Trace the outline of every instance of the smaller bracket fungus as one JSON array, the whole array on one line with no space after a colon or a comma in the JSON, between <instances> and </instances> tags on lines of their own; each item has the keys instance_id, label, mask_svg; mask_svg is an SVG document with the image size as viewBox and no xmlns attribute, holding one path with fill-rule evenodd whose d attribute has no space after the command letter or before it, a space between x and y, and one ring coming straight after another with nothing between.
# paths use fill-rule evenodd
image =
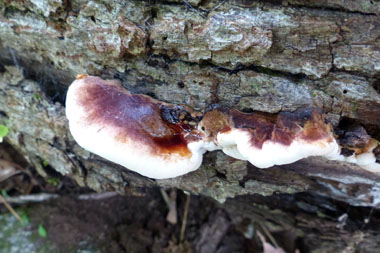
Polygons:
<instances>
[{"instance_id":1,"label":"smaller bracket fungus","mask_svg":"<svg viewBox=\"0 0 380 253\"><path fill-rule=\"evenodd\" d=\"M338 141L342 148L342 153L335 159L342 161L358 164L357 165L369 171L374 172L380 172L380 146L379 142L366 133L364 128L360 126L355 126L345 131L339 136Z\"/></svg>"},{"instance_id":2,"label":"smaller bracket fungus","mask_svg":"<svg viewBox=\"0 0 380 253\"><path fill-rule=\"evenodd\" d=\"M339 155L340 149L333 135L332 126L326 121L325 116L315 110L309 109L297 111L292 113L288 112L282 112L277 115L273 115L261 113L243 113L236 110L229 110L225 108L216 107L206 112L200 124L200 128L205 130L205 134L212 138L216 145L222 149L224 153L238 159L248 160L250 163L259 168L267 168L276 165L288 164L310 156L322 156L332 159Z\"/></svg>"},{"instance_id":3,"label":"smaller bracket fungus","mask_svg":"<svg viewBox=\"0 0 380 253\"><path fill-rule=\"evenodd\" d=\"M69 87L66 100L66 112L71 133L79 145L85 149L147 177L161 179L179 176L195 170L201 165L203 153L214 148L212 144L204 143L202 133L196 129L197 117L190 108L161 102L144 95L132 94L123 88L119 82L114 80L103 80L98 77L83 75L78 75L76 80Z\"/></svg>"}]
</instances>

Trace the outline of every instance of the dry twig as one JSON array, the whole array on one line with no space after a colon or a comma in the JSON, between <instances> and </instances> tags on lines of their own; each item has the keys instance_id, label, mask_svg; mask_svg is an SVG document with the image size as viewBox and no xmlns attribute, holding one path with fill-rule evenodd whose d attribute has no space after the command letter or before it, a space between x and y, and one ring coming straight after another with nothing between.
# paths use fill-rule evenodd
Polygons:
<instances>
[{"instance_id":1,"label":"dry twig","mask_svg":"<svg viewBox=\"0 0 380 253\"><path fill-rule=\"evenodd\" d=\"M188 213L189 208L190 200L191 195L189 193L185 192L186 196L186 200L185 205L184 214L183 218L182 223L180 234L180 242L183 242L185 237L185 233L187 221Z\"/></svg>"},{"instance_id":2,"label":"dry twig","mask_svg":"<svg viewBox=\"0 0 380 253\"><path fill-rule=\"evenodd\" d=\"M13 215L19 220L21 224L23 224L23 220L22 219L14 209L13 209L2 195L0 195L0 200L12 214Z\"/></svg>"}]
</instances>

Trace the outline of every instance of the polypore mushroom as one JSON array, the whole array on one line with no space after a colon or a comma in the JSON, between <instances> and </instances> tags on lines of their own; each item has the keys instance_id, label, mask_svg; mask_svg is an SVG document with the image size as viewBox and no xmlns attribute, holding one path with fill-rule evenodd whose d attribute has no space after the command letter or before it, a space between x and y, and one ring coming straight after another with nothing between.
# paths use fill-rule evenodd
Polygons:
<instances>
[{"instance_id":1,"label":"polypore mushroom","mask_svg":"<svg viewBox=\"0 0 380 253\"><path fill-rule=\"evenodd\" d=\"M309 109L297 111L292 113L288 112L282 112L277 115L272 115L260 113L243 113L236 110L230 110L220 107L215 107L206 112L199 126L226 154L239 159L247 160L256 167L262 168L291 163L310 156L323 156L333 160L339 155L340 149L333 135L332 126L326 122L325 116L315 110Z\"/></svg>"},{"instance_id":2,"label":"polypore mushroom","mask_svg":"<svg viewBox=\"0 0 380 253\"><path fill-rule=\"evenodd\" d=\"M195 128L196 122L192 111L184 106L174 105L158 101L148 96L132 94L124 89L118 81L112 80L103 80L98 77L83 75L78 75L76 80L69 87L66 100L66 112L71 133L78 144L85 149L147 177L159 179L179 176L195 170L201 165L203 153L214 148L212 144L205 143L200 132Z\"/></svg>"},{"instance_id":3,"label":"polypore mushroom","mask_svg":"<svg viewBox=\"0 0 380 253\"><path fill-rule=\"evenodd\" d=\"M339 160L354 163L369 171L380 172L380 144L361 130L346 132L344 138L339 138L340 146L336 141L331 124L326 119L325 115L314 109L306 109L293 112L281 112L275 115L262 113L244 113L219 106L212 106L204 113L203 118L186 106L164 103L144 95L132 94L123 88L118 80L103 80L99 77L79 75L69 88L66 100L66 114L69 121L70 130L77 143L85 149L148 177L159 179L175 177L195 170L201 165L203 154L207 151L221 149L224 153L237 159L246 160L258 168L266 168L275 165L288 164L310 156L322 156L332 160Z\"/></svg>"},{"instance_id":4,"label":"polypore mushroom","mask_svg":"<svg viewBox=\"0 0 380 253\"><path fill-rule=\"evenodd\" d=\"M380 172L380 163L377 162L380 160L380 146L378 141L372 138L367 133L363 127L359 126L352 126L347 130L340 134L338 141L342 148L342 153L337 157L337 161L338 160L354 163L367 170L373 172Z\"/></svg>"},{"instance_id":5,"label":"polypore mushroom","mask_svg":"<svg viewBox=\"0 0 380 253\"><path fill-rule=\"evenodd\" d=\"M349 162L354 163L367 170L373 172L380 172L380 163L377 163L377 159L374 153L374 149L378 147L378 143L375 139L371 139L366 147L360 150L355 151L352 155L348 157L344 157L344 161L348 161Z\"/></svg>"}]
</instances>

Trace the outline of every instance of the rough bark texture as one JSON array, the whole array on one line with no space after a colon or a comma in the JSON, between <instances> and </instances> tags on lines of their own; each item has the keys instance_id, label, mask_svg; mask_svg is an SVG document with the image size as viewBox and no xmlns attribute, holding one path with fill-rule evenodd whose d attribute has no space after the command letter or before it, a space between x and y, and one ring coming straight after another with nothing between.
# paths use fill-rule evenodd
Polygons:
<instances>
[{"instance_id":1,"label":"rough bark texture","mask_svg":"<svg viewBox=\"0 0 380 253\"><path fill-rule=\"evenodd\" d=\"M163 101L186 104L200 111L212 103L219 103L239 110L268 112L291 111L305 107L318 107L326 112L335 127L351 123L361 124L375 138L380 139L380 20L377 15L380 11L380 2L367 0L353 1L344 0L306 1L187 1L174 0L165 2L121 0L106 1L58 0L4 0L0 4L0 123L7 125L11 132L5 140L14 147L43 175L46 164L63 174L72 177L81 185L88 186L97 191L115 190L121 193L137 193L144 187L162 186L173 187L208 196L222 202L228 198L226 209L254 220L269 223L271 231L283 231L292 229L307 242L315 252L320 252L356 248L365 252L376 250L378 236L364 221L350 228L366 228L356 232L345 230L337 218L350 206L376 208L380 202L380 176L365 171L353 165L316 158L306 159L293 164L262 170L218 152L206 153L202 167L194 173L168 180L150 180L111 163L80 148L71 137L64 111L65 91L78 72L120 79L125 87L133 92L147 94ZM349 213L349 220L359 216ZM364 208L363 213L368 214L369 210Z\"/></svg>"}]
</instances>

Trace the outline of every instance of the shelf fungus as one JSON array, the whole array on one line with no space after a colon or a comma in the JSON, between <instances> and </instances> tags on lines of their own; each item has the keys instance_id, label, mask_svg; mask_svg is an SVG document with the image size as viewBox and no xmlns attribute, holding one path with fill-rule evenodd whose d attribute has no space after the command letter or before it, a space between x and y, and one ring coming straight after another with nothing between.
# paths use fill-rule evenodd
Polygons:
<instances>
[{"instance_id":1,"label":"shelf fungus","mask_svg":"<svg viewBox=\"0 0 380 253\"><path fill-rule=\"evenodd\" d=\"M340 131L338 141L341 147L341 152L337 159L338 160L344 161L356 164L361 167L369 171L374 172L380 172L380 146L379 142L366 133L364 128L360 126L353 126L345 131Z\"/></svg>"},{"instance_id":2,"label":"shelf fungus","mask_svg":"<svg viewBox=\"0 0 380 253\"><path fill-rule=\"evenodd\" d=\"M196 129L196 120L198 116L188 108L184 106L174 105L161 102L144 95L132 94L124 89L118 81L112 80L103 80L99 77L79 75L69 88L66 100L66 114L69 121L70 130L75 140L80 146L89 151L147 177L159 179L168 178L179 176L195 170L201 165L203 154L208 150L214 149L205 143L201 132Z\"/></svg>"},{"instance_id":3,"label":"shelf fungus","mask_svg":"<svg viewBox=\"0 0 380 253\"><path fill-rule=\"evenodd\" d=\"M380 172L380 165L378 161L380 154L380 147L376 140L366 137L360 142L356 142L349 138L335 138L333 129L324 114L314 109L305 109L293 112L282 112L276 115L261 113L244 113L216 105L210 106L205 113L199 113L186 106L162 102L145 95L133 94L124 89L117 80L104 80L98 77L83 75L79 75L69 88L66 100L66 114L69 121L70 130L74 138L81 147L102 157L151 178L161 179L179 176L195 170L201 165L203 156L206 151L221 150L228 155L237 159L246 160L258 168L266 168L276 165L288 164L310 156L322 156L328 159L352 162L370 171Z\"/></svg>"},{"instance_id":4,"label":"shelf fungus","mask_svg":"<svg viewBox=\"0 0 380 253\"><path fill-rule=\"evenodd\" d=\"M248 160L250 163L259 168L267 168L276 165L288 164L310 156L323 156L330 159L334 158L339 154L340 149L333 135L332 126L326 121L325 116L316 110L311 109L307 109L294 112L282 112L276 115L260 113L243 113L236 110L231 110L224 108L217 107L206 112L200 124L200 126L226 154L239 159Z\"/></svg>"}]
</instances>

